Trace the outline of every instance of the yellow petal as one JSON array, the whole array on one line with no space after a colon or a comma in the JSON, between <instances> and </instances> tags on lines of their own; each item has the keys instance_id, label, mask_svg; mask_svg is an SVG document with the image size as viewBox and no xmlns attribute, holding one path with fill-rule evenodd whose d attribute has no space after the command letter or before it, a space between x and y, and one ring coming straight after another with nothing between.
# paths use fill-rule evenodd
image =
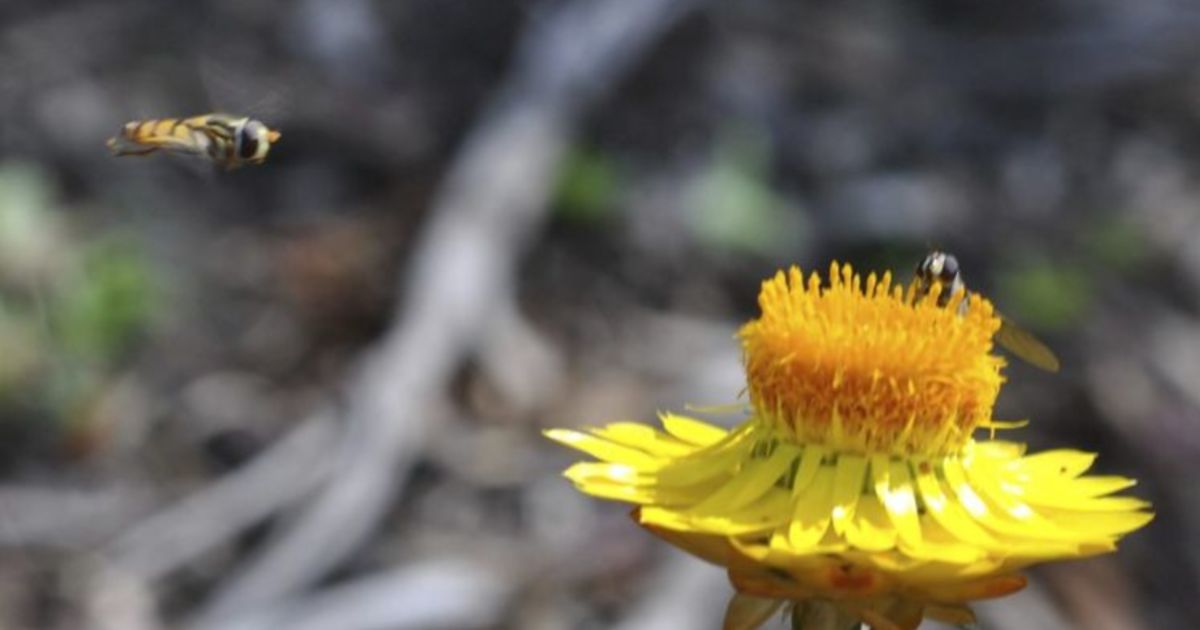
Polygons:
<instances>
[{"instance_id":1,"label":"yellow petal","mask_svg":"<svg viewBox=\"0 0 1200 630\"><path fill-rule=\"evenodd\" d=\"M915 558L955 566L968 566L981 560L987 555L987 549L963 542L943 527L932 516L926 515L921 520L922 540L919 545L901 544L900 548L902 552Z\"/></svg>"},{"instance_id":2,"label":"yellow petal","mask_svg":"<svg viewBox=\"0 0 1200 630\"><path fill-rule=\"evenodd\" d=\"M662 503L660 496L653 492L634 487L601 483L584 482L577 484L578 489L584 493L595 497L627 502L642 505Z\"/></svg>"},{"instance_id":3,"label":"yellow petal","mask_svg":"<svg viewBox=\"0 0 1200 630\"><path fill-rule=\"evenodd\" d=\"M918 462L916 467L918 488L923 502L931 516L949 532L962 541L982 546L990 549L997 546L996 539L984 529L955 501L946 496L931 462Z\"/></svg>"},{"instance_id":4,"label":"yellow petal","mask_svg":"<svg viewBox=\"0 0 1200 630\"><path fill-rule=\"evenodd\" d=\"M681 440L700 446L709 446L715 444L728 435L726 430L692 418L671 413L665 413L660 415L660 420L668 433Z\"/></svg>"},{"instance_id":5,"label":"yellow petal","mask_svg":"<svg viewBox=\"0 0 1200 630\"><path fill-rule=\"evenodd\" d=\"M1112 494L1136 485L1136 480L1117 476L1088 476L1071 479L1054 479L1052 484L1033 484L1025 488L1026 494L1032 500L1045 500L1062 493L1085 498L1094 498Z\"/></svg>"},{"instance_id":6,"label":"yellow petal","mask_svg":"<svg viewBox=\"0 0 1200 630\"><path fill-rule=\"evenodd\" d=\"M907 545L919 545L922 539L913 490L912 479L905 461L893 461L886 455L872 455L871 468L875 491L887 512L898 533L900 539Z\"/></svg>"},{"instance_id":7,"label":"yellow petal","mask_svg":"<svg viewBox=\"0 0 1200 630\"><path fill-rule=\"evenodd\" d=\"M1038 541L1084 542L1099 539L1085 532L1065 530L1044 518L1030 506L1004 491L993 476L989 475L986 467L966 467L958 458L950 457L943 462L943 470L948 480L962 498L977 491L976 498L981 498L987 507L982 516L972 514L988 528L1001 533Z\"/></svg>"},{"instance_id":8,"label":"yellow petal","mask_svg":"<svg viewBox=\"0 0 1200 630\"><path fill-rule=\"evenodd\" d=\"M731 514L696 516L690 513L686 514L690 527L698 531L721 534L729 536L739 536L764 533L780 527L787 522L789 505L791 500L789 493L782 489L772 489L753 503Z\"/></svg>"},{"instance_id":9,"label":"yellow petal","mask_svg":"<svg viewBox=\"0 0 1200 630\"><path fill-rule=\"evenodd\" d=\"M650 505L640 507L639 518L640 522L648 526L653 526L673 531L688 532L693 530L692 521L685 515L674 509Z\"/></svg>"},{"instance_id":10,"label":"yellow petal","mask_svg":"<svg viewBox=\"0 0 1200 630\"><path fill-rule=\"evenodd\" d=\"M948 482L957 494L960 501L973 517L991 530L1004 534L1036 539L1042 539L1054 537L1051 526L1038 519L1031 509L1005 497L1002 493L988 492L977 485L980 477L968 478L969 472L956 457L950 457L943 461L942 468ZM997 506L994 501L998 494L1002 504Z\"/></svg>"},{"instance_id":11,"label":"yellow petal","mask_svg":"<svg viewBox=\"0 0 1200 630\"><path fill-rule=\"evenodd\" d=\"M657 458L676 457L687 455L696 450L696 446L682 442L671 436L656 430L646 425L629 422L618 422L590 429L593 434L624 446L637 449Z\"/></svg>"},{"instance_id":12,"label":"yellow petal","mask_svg":"<svg viewBox=\"0 0 1200 630\"><path fill-rule=\"evenodd\" d=\"M883 505L875 495L864 495L859 499L856 512L856 517L847 529L846 536L848 542L856 548L868 551L885 551L896 547L897 533Z\"/></svg>"},{"instance_id":13,"label":"yellow petal","mask_svg":"<svg viewBox=\"0 0 1200 630\"><path fill-rule=\"evenodd\" d=\"M715 492L689 510L697 515L731 513L758 499L779 480L790 467L795 458L795 449L780 446L766 459L751 459L744 463L742 468Z\"/></svg>"},{"instance_id":14,"label":"yellow petal","mask_svg":"<svg viewBox=\"0 0 1200 630\"><path fill-rule=\"evenodd\" d=\"M1068 449L1057 449L1042 452L1013 461L1008 464L1009 469L1016 472L1029 474L1035 477L1063 477L1074 478L1087 471L1095 461L1096 455L1092 453Z\"/></svg>"},{"instance_id":15,"label":"yellow petal","mask_svg":"<svg viewBox=\"0 0 1200 630\"><path fill-rule=\"evenodd\" d=\"M1153 520L1154 514L1147 512L1076 512L1061 510L1046 510L1046 517L1060 527L1081 533L1081 538L1085 540L1094 540L1099 537L1117 536L1138 529Z\"/></svg>"},{"instance_id":16,"label":"yellow petal","mask_svg":"<svg viewBox=\"0 0 1200 630\"><path fill-rule=\"evenodd\" d=\"M803 493L807 491L810 485L816 477L817 473L821 466L825 453L825 449L818 445L808 445L803 450L801 462L792 481L792 492L794 497L798 497Z\"/></svg>"},{"instance_id":17,"label":"yellow petal","mask_svg":"<svg viewBox=\"0 0 1200 630\"><path fill-rule=\"evenodd\" d=\"M717 444L686 457L673 460L659 469L657 475L661 485L689 485L733 472L744 457L748 455L755 443L749 433L744 431L732 434Z\"/></svg>"},{"instance_id":18,"label":"yellow petal","mask_svg":"<svg viewBox=\"0 0 1200 630\"><path fill-rule=\"evenodd\" d=\"M833 494L832 522L834 531L840 535L844 535L847 525L853 521L859 498L862 494L862 488L867 466L867 461L863 456L843 454L838 457L835 470Z\"/></svg>"},{"instance_id":19,"label":"yellow petal","mask_svg":"<svg viewBox=\"0 0 1200 630\"><path fill-rule=\"evenodd\" d=\"M1069 485L1062 485L1047 483L1045 488L1040 488L1034 493L1023 496L1032 505L1039 506L1039 509L1063 509L1087 512L1114 512L1133 511L1147 508L1150 504L1143 500L1131 497L1086 497L1072 492L1073 488ZM1060 490L1056 495L1052 492L1056 489Z\"/></svg>"},{"instance_id":20,"label":"yellow petal","mask_svg":"<svg viewBox=\"0 0 1200 630\"><path fill-rule=\"evenodd\" d=\"M794 509L788 529L787 541L793 550L801 551L813 548L820 542L830 524L832 508L832 497L835 473L832 466L820 466L817 471L814 480L803 494L794 500Z\"/></svg>"},{"instance_id":21,"label":"yellow petal","mask_svg":"<svg viewBox=\"0 0 1200 630\"><path fill-rule=\"evenodd\" d=\"M657 469L660 465L659 460L638 449L620 445L606 439L575 431L563 429L547 429L543 434L550 439L571 447L585 452L603 461L623 463L643 469Z\"/></svg>"},{"instance_id":22,"label":"yellow petal","mask_svg":"<svg viewBox=\"0 0 1200 630\"><path fill-rule=\"evenodd\" d=\"M667 542L678 547L683 550L704 560L722 566L729 566L737 554L730 544L730 539L720 536L690 532L662 526L646 519L647 512L654 512L653 508L644 507L634 511L632 515L635 521L644 528ZM658 521L670 519L661 513L654 520Z\"/></svg>"},{"instance_id":23,"label":"yellow petal","mask_svg":"<svg viewBox=\"0 0 1200 630\"><path fill-rule=\"evenodd\" d=\"M577 484L592 483L608 483L621 485L651 487L654 483L654 477L640 474L637 469L626 464L599 462L581 462L572 465L564 472L564 476Z\"/></svg>"}]
</instances>

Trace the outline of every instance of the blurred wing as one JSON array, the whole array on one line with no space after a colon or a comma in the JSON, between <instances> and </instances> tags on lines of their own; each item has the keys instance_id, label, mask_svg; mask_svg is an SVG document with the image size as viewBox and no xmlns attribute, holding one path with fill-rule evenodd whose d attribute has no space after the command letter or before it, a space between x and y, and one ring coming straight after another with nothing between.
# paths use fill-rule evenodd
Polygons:
<instances>
[{"instance_id":1,"label":"blurred wing","mask_svg":"<svg viewBox=\"0 0 1200 630\"><path fill-rule=\"evenodd\" d=\"M739 593L735 593L730 600L724 617L723 630L754 630L758 628L780 609L784 602L781 600L755 597Z\"/></svg>"},{"instance_id":2,"label":"blurred wing","mask_svg":"<svg viewBox=\"0 0 1200 630\"><path fill-rule=\"evenodd\" d=\"M110 137L105 143L114 156L139 155L144 155L157 150L158 146L149 146L134 142L122 135Z\"/></svg>"},{"instance_id":3,"label":"blurred wing","mask_svg":"<svg viewBox=\"0 0 1200 630\"><path fill-rule=\"evenodd\" d=\"M1019 358L1038 368L1051 372L1058 372L1060 368L1059 360L1052 350L1030 333L1016 325L1006 318L1001 318L1001 326L995 336L996 343Z\"/></svg>"},{"instance_id":4,"label":"blurred wing","mask_svg":"<svg viewBox=\"0 0 1200 630\"><path fill-rule=\"evenodd\" d=\"M116 136L108 140L107 144L114 156L141 156L160 151L166 154L166 161L173 163L175 170L181 170L206 181L213 181L221 166L208 155L206 151L182 141L157 139L153 142L135 142L124 136ZM204 158L201 160L194 159L197 157Z\"/></svg>"},{"instance_id":5,"label":"blurred wing","mask_svg":"<svg viewBox=\"0 0 1200 630\"><path fill-rule=\"evenodd\" d=\"M226 55L221 51L210 51L197 61L197 67L200 85L206 99L215 111L227 112L239 116L247 116L261 120L269 126L276 127L271 123L286 115L291 106L294 87L288 80L249 67L237 57Z\"/></svg>"}]
</instances>

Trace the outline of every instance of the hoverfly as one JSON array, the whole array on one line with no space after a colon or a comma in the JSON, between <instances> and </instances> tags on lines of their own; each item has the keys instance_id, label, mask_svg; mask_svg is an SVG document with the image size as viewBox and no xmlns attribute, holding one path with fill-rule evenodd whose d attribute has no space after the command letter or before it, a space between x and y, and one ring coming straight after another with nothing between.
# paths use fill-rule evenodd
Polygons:
<instances>
[{"instance_id":1,"label":"hoverfly","mask_svg":"<svg viewBox=\"0 0 1200 630\"><path fill-rule=\"evenodd\" d=\"M962 290L962 301L958 308L962 313L965 309L968 297L958 261L952 254L939 251L932 251L916 266L917 295L926 295L936 283L942 285L942 292L939 296L939 305L943 306L947 305L952 296ZM995 336L996 343L1021 359L1036 367L1051 372L1057 372L1060 368L1060 362L1054 352L1032 334L1001 315L1001 325Z\"/></svg>"},{"instance_id":2,"label":"hoverfly","mask_svg":"<svg viewBox=\"0 0 1200 630\"><path fill-rule=\"evenodd\" d=\"M148 154L159 150L203 157L208 159L225 170L230 170L246 164L261 164L265 159L272 144L282 135L255 118L218 113L213 113L184 119L172 118L137 120L126 123L119 134L109 139L106 144L115 156Z\"/></svg>"}]
</instances>

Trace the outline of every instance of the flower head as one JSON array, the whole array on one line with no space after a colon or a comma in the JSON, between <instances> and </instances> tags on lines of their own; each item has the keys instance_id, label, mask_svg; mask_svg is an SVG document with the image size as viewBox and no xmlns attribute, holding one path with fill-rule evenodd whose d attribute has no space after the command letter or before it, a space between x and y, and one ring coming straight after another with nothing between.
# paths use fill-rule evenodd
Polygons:
<instances>
[{"instance_id":1,"label":"flower head","mask_svg":"<svg viewBox=\"0 0 1200 630\"><path fill-rule=\"evenodd\" d=\"M968 601L1010 593L1025 586L1019 569L1043 561L1076 558L1112 551L1118 538L1151 520L1144 501L1110 495L1135 483L1122 477L1084 476L1095 456L1070 449L1027 455L1021 443L971 437L976 429L1009 428L990 417L1002 382L1003 360L992 354L992 337L1001 324L989 301L977 295L946 301L892 284L890 274L862 278L835 262L824 284L815 273L806 280L796 267L765 282L759 300L763 314L740 329L752 414L732 432L680 415L662 414L663 431L635 423L617 423L585 431L553 429L546 435L601 460L574 464L565 474L586 494L638 504L635 520L664 539L700 557L726 567L738 593L728 614L754 608L745 602L781 600L803 609L828 605L843 615L881 629L912 629L926 616L961 623L971 619Z\"/></svg>"},{"instance_id":2,"label":"flower head","mask_svg":"<svg viewBox=\"0 0 1200 630\"><path fill-rule=\"evenodd\" d=\"M865 285L849 266L833 264L826 287L815 272L806 279L796 267L765 282L759 297L762 316L741 328L750 400L758 417L768 421L794 442L825 445L842 452L937 455L952 452L964 446L975 428L988 423L1001 384L1003 359L989 353L1000 321L988 300L972 294L963 310L938 306L939 289L917 296L915 287L893 286L890 273L868 275Z\"/></svg>"}]
</instances>

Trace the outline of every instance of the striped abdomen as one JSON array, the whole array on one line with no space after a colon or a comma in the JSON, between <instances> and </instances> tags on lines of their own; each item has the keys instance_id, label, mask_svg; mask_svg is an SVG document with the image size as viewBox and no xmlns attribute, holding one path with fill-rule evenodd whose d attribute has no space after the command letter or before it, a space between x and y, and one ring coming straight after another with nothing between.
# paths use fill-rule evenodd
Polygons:
<instances>
[{"instance_id":1,"label":"striped abdomen","mask_svg":"<svg viewBox=\"0 0 1200 630\"><path fill-rule=\"evenodd\" d=\"M116 156L142 155L161 150L205 157L227 169L246 163L261 163L265 158L271 144L281 135L257 120L223 114L208 114L184 119L170 118L133 121L126 124L119 135L109 139L108 146Z\"/></svg>"}]
</instances>

